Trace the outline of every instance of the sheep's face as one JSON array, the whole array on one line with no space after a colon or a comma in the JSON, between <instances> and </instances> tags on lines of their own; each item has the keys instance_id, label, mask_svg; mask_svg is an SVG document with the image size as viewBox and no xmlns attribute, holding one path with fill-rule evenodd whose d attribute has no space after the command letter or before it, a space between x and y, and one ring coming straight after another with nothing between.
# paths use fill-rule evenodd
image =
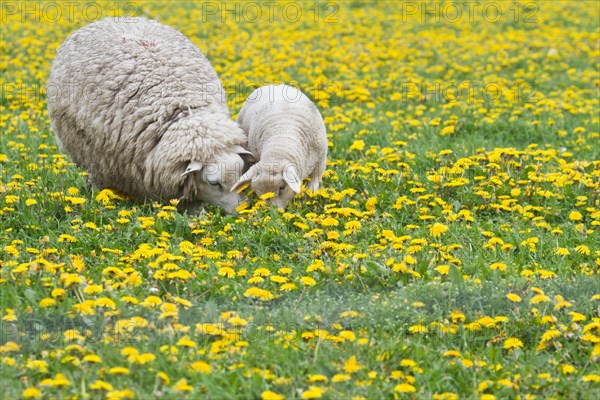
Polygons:
<instances>
[{"instance_id":1,"label":"sheep's face","mask_svg":"<svg viewBox=\"0 0 600 400\"><path fill-rule=\"evenodd\" d=\"M285 209L288 204L300 190L300 180L296 168L288 164L283 168L266 168L262 162L251 167L239 180L231 190L235 190L249 182L252 189L259 196L272 192L274 196L266 200L281 209Z\"/></svg>"},{"instance_id":2,"label":"sheep's face","mask_svg":"<svg viewBox=\"0 0 600 400\"><path fill-rule=\"evenodd\" d=\"M238 153L234 152L225 152L215 155L214 161L202 163L194 161L189 163L185 171L182 176L190 176L186 178L191 180L189 183L193 189L189 196L197 201L213 204L218 206L229 212L233 212L238 205L247 199L245 196L231 190L243 172L244 162Z\"/></svg>"}]
</instances>

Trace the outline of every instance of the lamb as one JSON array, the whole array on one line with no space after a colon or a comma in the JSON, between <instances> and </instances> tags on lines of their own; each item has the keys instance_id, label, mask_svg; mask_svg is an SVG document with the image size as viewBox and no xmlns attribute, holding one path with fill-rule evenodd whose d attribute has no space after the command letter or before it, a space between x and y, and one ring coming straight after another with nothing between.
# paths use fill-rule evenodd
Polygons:
<instances>
[{"instance_id":1,"label":"lamb","mask_svg":"<svg viewBox=\"0 0 600 400\"><path fill-rule=\"evenodd\" d=\"M193 208L204 202L215 204L230 212L245 198L230 189L243 172L244 161L241 157L249 153L241 145L246 142L246 134L230 116L221 82L210 63L196 46L179 31L155 21L142 18L108 18L88 25L72 33L59 48L51 70L47 91L49 117L60 149L67 152L76 164L87 171L91 182L100 188L111 188L137 199L179 199Z\"/></svg>"},{"instance_id":2,"label":"lamb","mask_svg":"<svg viewBox=\"0 0 600 400\"><path fill-rule=\"evenodd\" d=\"M271 192L276 195L269 200L278 207L284 209L296 194L300 192L302 179L311 178L306 187L311 190L317 190L326 167L328 143L324 121L315 104L299 90L287 85L271 85L258 88L247 98L239 114L237 121L248 135L248 143L246 147L259 161L246 172L230 190L234 191L251 181L251 187L259 196Z\"/></svg>"}]
</instances>

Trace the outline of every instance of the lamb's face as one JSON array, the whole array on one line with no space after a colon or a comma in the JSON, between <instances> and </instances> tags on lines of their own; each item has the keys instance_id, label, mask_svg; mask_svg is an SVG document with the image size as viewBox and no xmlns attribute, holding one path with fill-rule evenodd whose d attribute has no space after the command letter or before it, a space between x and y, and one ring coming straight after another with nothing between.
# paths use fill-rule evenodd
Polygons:
<instances>
[{"instance_id":1,"label":"lamb's face","mask_svg":"<svg viewBox=\"0 0 600 400\"><path fill-rule=\"evenodd\" d=\"M259 197L267 193L273 193L276 195L267 200L268 201L279 208L285 209L288 203L293 199L296 194L290 187L285 180L282 172L268 174L263 172L256 180L251 181L251 187Z\"/></svg>"},{"instance_id":2,"label":"lamb's face","mask_svg":"<svg viewBox=\"0 0 600 400\"><path fill-rule=\"evenodd\" d=\"M273 163L266 164L261 162L251 167L239 180L231 190L235 190L246 183L250 182L251 189L259 196L272 192L275 195L267 200L279 208L285 209L288 204L300 190L300 180L296 168L287 164L281 168L273 168Z\"/></svg>"},{"instance_id":3,"label":"lamb's face","mask_svg":"<svg viewBox=\"0 0 600 400\"><path fill-rule=\"evenodd\" d=\"M187 168L183 175L194 174L188 179L193 179L196 187L194 200L219 206L229 212L233 212L237 206L246 200L245 196L231 190L234 185L243 173L244 162L238 153L233 152L231 153L222 153L215 155L214 161L203 163L191 162Z\"/></svg>"}]
</instances>

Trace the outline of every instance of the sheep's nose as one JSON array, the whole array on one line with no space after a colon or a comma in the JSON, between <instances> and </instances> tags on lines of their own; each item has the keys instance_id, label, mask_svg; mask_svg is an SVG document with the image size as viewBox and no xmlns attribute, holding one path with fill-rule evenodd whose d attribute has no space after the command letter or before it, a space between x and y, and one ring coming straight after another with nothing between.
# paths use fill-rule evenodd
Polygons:
<instances>
[{"instance_id":1,"label":"sheep's nose","mask_svg":"<svg viewBox=\"0 0 600 400\"><path fill-rule=\"evenodd\" d=\"M244 195L240 194L239 197L238 201L233 206L225 208L225 211L229 214L233 215L237 215L237 208L244 203L248 203L248 197Z\"/></svg>"},{"instance_id":2,"label":"sheep's nose","mask_svg":"<svg viewBox=\"0 0 600 400\"><path fill-rule=\"evenodd\" d=\"M278 209L285 210L286 206L287 206L287 202L279 198L275 198L271 199L271 204L277 207Z\"/></svg>"}]
</instances>

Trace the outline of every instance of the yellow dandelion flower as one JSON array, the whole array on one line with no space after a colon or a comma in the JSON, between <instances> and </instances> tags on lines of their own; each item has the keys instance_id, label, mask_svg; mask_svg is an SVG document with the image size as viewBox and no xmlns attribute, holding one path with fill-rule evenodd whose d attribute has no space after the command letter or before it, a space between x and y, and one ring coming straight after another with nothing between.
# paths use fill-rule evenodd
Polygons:
<instances>
[{"instance_id":1,"label":"yellow dandelion flower","mask_svg":"<svg viewBox=\"0 0 600 400\"><path fill-rule=\"evenodd\" d=\"M26 389L22 392L21 396L26 399L37 399L42 397L42 393L39 389L32 387Z\"/></svg>"},{"instance_id":2,"label":"yellow dandelion flower","mask_svg":"<svg viewBox=\"0 0 600 400\"><path fill-rule=\"evenodd\" d=\"M553 339L561 336L560 331L559 331L555 329L550 329L543 334L541 340L543 342L547 342L553 340Z\"/></svg>"},{"instance_id":3,"label":"yellow dandelion flower","mask_svg":"<svg viewBox=\"0 0 600 400\"><path fill-rule=\"evenodd\" d=\"M510 300L512 302L518 303L522 301L522 298L519 296L513 293L508 293L506 296L506 298Z\"/></svg>"},{"instance_id":4,"label":"yellow dandelion flower","mask_svg":"<svg viewBox=\"0 0 600 400\"><path fill-rule=\"evenodd\" d=\"M417 260L413 257L409 255L406 255L403 259L403 261L407 264L411 265L415 265L417 262Z\"/></svg>"},{"instance_id":5,"label":"yellow dandelion flower","mask_svg":"<svg viewBox=\"0 0 600 400\"><path fill-rule=\"evenodd\" d=\"M418 324L410 327L409 326L409 331L412 333L425 333L429 332L429 330L426 326L419 324Z\"/></svg>"},{"instance_id":6,"label":"yellow dandelion flower","mask_svg":"<svg viewBox=\"0 0 600 400\"><path fill-rule=\"evenodd\" d=\"M265 193L259 197L262 200L267 200L275 197L276 195L276 194L272 192L268 192L266 193Z\"/></svg>"},{"instance_id":7,"label":"yellow dandelion flower","mask_svg":"<svg viewBox=\"0 0 600 400\"><path fill-rule=\"evenodd\" d=\"M260 268L256 269L253 273L253 276L257 276L264 277L269 276L271 273L268 269L263 267L264 268Z\"/></svg>"},{"instance_id":8,"label":"yellow dandelion flower","mask_svg":"<svg viewBox=\"0 0 600 400\"><path fill-rule=\"evenodd\" d=\"M113 199L122 200L123 200L123 198L116 194L116 193L109 189L104 189L95 197L96 201L103 204L104 205L109 205Z\"/></svg>"},{"instance_id":9,"label":"yellow dandelion flower","mask_svg":"<svg viewBox=\"0 0 600 400\"><path fill-rule=\"evenodd\" d=\"M53 298L44 298L39 302L39 306L43 308L51 307L52 306L56 304L56 300Z\"/></svg>"},{"instance_id":10,"label":"yellow dandelion flower","mask_svg":"<svg viewBox=\"0 0 600 400\"><path fill-rule=\"evenodd\" d=\"M113 390L113 386L111 384L101 380L97 380L89 385L92 390L102 390L111 391Z\"/></svg>"},{"instance_id":11,"label":"yellow dandelion flower","mask_svg":"<svg viewBox=\"0 0 600 400\"><path fill-rule=\"evenodd\" d=\"M304 391L301 396L301 399L316 399L321 398L326 391L326 389L321 387L315 386L310 386L308 390Z\"/></svg>"},{"instance_id":12,"label":"yellow dandelion flower","mask_svg":"<svg viewBox=\"0 0 600 400\"><path fill-rule=\"evenodd\" d=\"M50 378L42 380L40 383L41 386L60 387L65 387L71 385L71 382L62 374L61 373L57 373L54 378Z\"/></svg>"},{"instance_id":13,"label":"yellow dandelion flower","mask_svg":"<svg viewBox=\"0 0 600 400\"><path fill-rule=\"evenodd\" d=\"M574 221L579 221L583 219L583 215L579 212L575 211L571 211L568 216L569 220Z\"/></svg>"},{"instance_id":14,"label":"yellow dandelion flower","mask_svg":"<svg viewBox=\"0 0 600 400\"><path fill-rule=\"evenodd\" d=\"M109 374L114 375L126 375L130 372L128 368L122 367L113 367L108 370L108 371Z\"/></svg>"},{"instance_id":15,"label":"yellow dandelion flower","mask_svg":"<svg viewBox=\"0 0 600 400\"><path fill-rule=\"evenodd\" d=\"M589 374L582 377L582 379L583 382L590 382L599 383L600 381L600 375L594 374Z\"/></svg>"},{"instance_id":16,"label":"yellow dandelion flower","mask_svg":"<svg viewBox=\"0 0 600 400\"><path fill-rule=\"evenodd\" d=\"M166 373L162 372L158 372L157 375L158 378L166 385L170 383L170 379Z\"/></svg>"},{"instance_id":17,"label":"yellow dandelion flower","mask_svg":"<svg viewBox=\"0 0 600 400\"><path fill-rule=\"evenodd\" d=\"M26 368L33 370L36 370L42 373L47 373L48 371L47 367L48 365L46 361L40 360L31 360L26 363Z\"/></svg>"},{"instance_id":18,"label":"yellow dandelion flower","mask_svg":"<svg viewBox=\"0 0 600 400\"><path fill-rule=\"evenodd\" d=\"M356 356L353 356L345 362L343 368L345 373L351 374L356 372L365 367L361 365L357 362Z\"/></svg>"},{"instance_id":19,"label":"yellow dandelion flower","mask_svg":"<svg viewBox=\"0 0 600 400\"><path fill-rule=\"evenodd\" d=\"M162 300L158 297L156 296L149 296L140 304L148 308L154 308L162 304Z\"/></svg>"},{"instance_id":20,"label":"yellow dandelion flower","mask_svg":"<svg viewBox=\"0 0 600 400\"><path fill-rule=\"evenodd\" d=\"M291 291L296 289L297 288L296 284L292 283L288 283L281 285L280 290L281 291Z\"/></svg>"},{"instance_id":21,"label":"yellow dandelion flower","mask_svg":"<svg viewBox=\"0 0 600 400\"><path fill-rule=\"evenodd\" d=\"M445 352L444 351L443 356L445 356L455 358L457 358L461 356L460 352L456 350L449 350Z\"/></svg>"},{"instance_id":22,"label":"yellow dandelion flower","mask_svg":"<svg viewBox=\"0 0 600 400\"><path fill-rule=\"evenodd\" d=\"M328 378L324 375L320 374L310 374L307 376L307 380L309 383L322 382L328 382Z\"/></svg>"},{"instance_id":23,"label":"yellow dandelion flower","mask_svg":"<svg viewBox=\"0 0 600 400\"><path fill-rule=\"evenodd\" d=\"M139 354L138 350L133 347L129 346L127 346L121 350L121 354L125 356L128 356L135 355Z\"/></svg>"},{"instance_id":24,"label":"yellow dandelion flower","mask_svg":"<svg viewBox=\"0 0 600 400\"><path fill-rule=\"evenodd\" d=\"M200 372L205 374L209 374L211 371L211 365L203 361L195 361L191 366L191 368L195 371Z\"/></svg>"},{"instance_id":25,"label":"yellow dandelion flower","mask_svg":"<svg viewBox=\"0 0 600 400\"><path fill-rule=\"evenodd\" d=\"M176 392L191 392L194 388L186 382L188 381L184 378L182 378L174 385L173 390Z\"/></svg>"},{"instance_id":26,"label":"yellow dandelion flower","mask_svg":"<svg viewBox=\"0 0 600 400\"><path fill-rule=\"evenodd\" d=\"M490 264L490 268L493 270L496 270L505 271L507 268L506 264L498 262L497 262Z\"/></svg>"},{"instance_id":27,"label":"yellow dandelion flower","mask_svg":"<svg viewBox=\"0 0 600 400\"><path fill-rule=\"evenodd\" d=\"M176 345L181 347L194 348L196 347L196 343L192 340L190 339L186 336L183 337L177 341Z\"/></svg>"},{"instance_id":28,"label":"yellow dandelion flower","mask_svg":"<svg viewBox=\"0 0 600 400\"><path fill-rule=\"evenodd\" d=\"M284 400L285 398L284 396L272 391L268 390L261 392L261 399L264 400Z\"/></svg>"},{"instance_id":29,"label":"yellow dandelion flower","mask_svg":"<svg viewBox=\"0 0 600 400\"><path fill-rule=\"evenodd\" d=\"M91 363L101 363L102 361L102 359L98 356L94 354L89 354L85 356L84 355L83 361L85 361Z\"/></svg>"},{"instance_id":30,"label":"yellow dandelion flower","mask_svg":"<svg viewBox=\"0 0 600 400\"><path fill-rule=\"evenodd\" d=\"M71 235L67 234L61 234L58 239L59 242L62 242L75 243L77 242L77 238Z\"/></svg>"},{"instance_id":31,"label":"yellow dandelion flower","mask_svg":"<svg viewBox=\"0 0 600 400\"><path fill-rule=\"evenodd\" d=\"M73 205L80 205L86 202L87 201L86 199L81 197L77 197L65 196L65 200L66 200Z\"/></svg>"},{"instance_id":32,"label":"yellow dandelion flower","mask_svg":"<svg viewBox=\"0 0 600 400\"><path fill-rule=\"evenodd\" d=\"M120 400L126 398L127 398L131 399L135 397L135 393L131 390L129 389L125 389L123 390L115 390L109 391L106 395L107 400Z\"/></svg>"},{"instance_id":33,"label":"yellow dandelion flower","mask_svg":"<svg viewBox=\"0 0 600 400\"><path fill-rule=\"evenodd\" d=\"M279 283L285 283L289 281L289 278L277 275L273 276L271 276L270 279L272 282Z\"/></svg>"},{"instance_id":34,"label":"yellow dandelion flower","mask_svg":"<svg viewBox=\"0 0 600 400\"><path fill-rule=\"evenodd\" d=\"M156 358L157 357L153 354L149 353L145 353L137 355L132 355L128 357L128 361L133 364L143 365L155 360Z\"/></svg>"},{"instance_id":35,"label":"yellow dandelion flower","mask_svg":"<svg viewBox=\"0 0 600 400\"><path fill-rule=\"evenodd\" d=\"M247 297L257 298L266 301L274 299L275 297L270 291L263 289L262 289L255 287L251 287L244 292L244 296Z\"/></svg>"},{"instance_id":36,"label":"yellow dandelion flower","mask_svg":"<svg viewBox=\"0 0 600 400\"><path fill-rule=\"evenodd\" d=\"M575 373L576 371L575 367L571 365L567 364L561 364L560 369L562 373L566 375Z\"/></svg>"},{"instance_id":37,"label":"yellow dandelion flower","mask_svg":"<svg viewBox=\"0 0 600 400\"><path fill-rule=\"evenodd\" d=\"M234 269L230 267L223 267L219 269L218 274L218 275L223 276L228 278L232 278L235 277L236 274Z\"/></svg>"},{"instance_id":38,"label":"yellow dandelion flower","mask_svg":"<svg viewBox=\"0 0 600 400\"><path fill-rule=\"evenodd\" d=\"M416 390L415 386L412 385L407 383L403 383L394 387L394 391L402 393L411 393L416 392Z\"/></svg>"},{"instance_id":39,"label":"yellow dandelion flower","mask_svg":"<svg viewBox=\"0 0 600 400\"><path fill-rule=\"evenodd\" d=\"M307 286L312 286L316 285L316 281L312 278L307 276L305 276L300 279L300 281L301 283Z\"/></svg>"},{"instance_id":40,"label":"yellow dandelion flower","mask_svg":"<svg viewBox=\"0 0 600 400\"><path fill-rule=\"evenodd\" d=\"M448 227L445 225L439 223L435 223L429 228L429 232L432 237L437 238L441 236L443 234L448 231Z\"/></svg>"},{"instance_id":41,"label":"yellow dandelion flower","mask_svg":"<svg viewBox=\"0 0 600 400\"><path fill-rule=\"evenodd\" d=\"M122 298L121 296L121 301L132 304L139 304L140 301L136 298L131 296L123 296Z\"/></svg>"},{"instance_id":42,"label":"yellow dandelion flower","mask_svg":"<svg viewBox=\"0 0 600 400\"><path fill-rule=\"evenodd\" d=\"M215 324L205 323L203 324L196 324L195 331L196 329L196 333L214 336L224 335L225 333L224 324L220 323Z\"/></svg>"},{"instance_id":43,"label":"yellow dandelion flower","mask_svg":"<svg viewBox=\"0 0 600 400\"><path fill-rule=\"evenodd\" d=\"M451 266L445 265L441 265L437 267L436 266L435 270L442 275L448 275L448 274L450 267Z\"/></svg>"},{"instance_id":44,"label":"yellow dandelion flower","mask_svg":"<svg viewBox=\"0 0 600 400\"><path fill-rule=\"evenodd\" d=\"M339 224L338 220L332 217L327 217L322 220L321 225L328 227L336 226L340 225Z\"/></svg>"},{"instance_id":45,"label":"yellow dandelion flower","mask_svg":"<svg viewBox=\"0 0 600 400\"><path fill-rule=\"evenodd\" d=\"M578 253L588 255L590 255L590 250L588 246L584 245L580 245L575 248L575 249Z\"/></svg>"},{"instance_id":46,"label":"yellow dandelion flower","mask_svg":"<svg viewBox=\"0 0 600 400\"><path fill-rule=\"evenodd\" d=\"M365 142L362 140L357 140L353 142L349 149L350 150L362 151L365 147Z\"/></svg>"},{"instance_id":47,"label":"yellow dandelion flower","mask_svg":"<svg viewBox=\"0 0 600 400\"><path fill-rule=\"evenodd\" d=\"M440 135L444 136L453 135L455 132L455 127L454 125L450 125L445 127L440 131Z\"/></svg>"},{"instance_id":48,"label":"yellow dandelion flower","mask_svg":"<svg viewBox=\"0 0 600 400\"><path fill-rule=\"evenodd\" d=\"M540 303L549 302L550 300L550 298L544 294L538 294L536 295L529 300L530 304L536 304Z\"/></svg>"},{"instance_id":49,"label":"yellow dandelion flower","mask_svg":"<svg viewBox=\"0 0 600 400\"><path fill-rule=\"evenodd\" d=\"M581 322L586 320L586 317L582 314L577 312L571 311L573 312L569 312L569 316L570 314L572 318L572 322Z\"/></svg>"},{"instance_id":50,"label":"yellow dandelion flower","mask_svg":"<svg viewBox=\"0 0 600 400\"><path fill-rule=\"evenodd\" d=\"M236 315L227 320L227 322L233 325L234 326L246 326L248 323L248 321Z\"/></svg>"},{"instance_id":51,"label":"yellow dandelion flower","mask_svg":"<svg viewBox=\"0 0 600 400\"><path fill-rule=\"evenodd\" d=\"M504 349L516 349L521 348L523 347L523 343L520 339L516 338L510 338L506 340L505 340L503 345Z\"/></svg>"},{"instance_id":52,"label":"yellow dandelion flower","mask_svg":"<svg viewBox=\"0 0 600 400\"><path fill-rule=\"evenodd\" d=\"M347 374L336 374L332 377L331 382L335 383L340 382L345 382L351 380L351 376Z\"/></svg>"}]
</instances>

